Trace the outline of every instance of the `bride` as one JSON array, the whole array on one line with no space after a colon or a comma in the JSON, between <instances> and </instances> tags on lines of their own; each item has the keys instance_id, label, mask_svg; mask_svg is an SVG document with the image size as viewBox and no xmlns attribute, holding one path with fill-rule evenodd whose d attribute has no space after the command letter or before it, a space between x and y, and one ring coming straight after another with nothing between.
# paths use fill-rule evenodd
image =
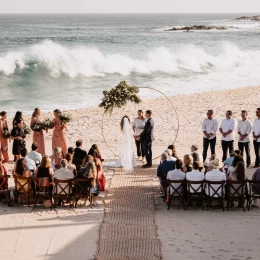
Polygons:
<instances>
[{"instance_id":1,"label":"bride","mask_svg":"<svg viewBox=\"0 0 260 260\"><path fill-rule=\"evenodd\" d=\"M122 143L121 154L120 159L114 164L110 166L115 167L123 167L125 171L132 171L134 167L136 167L135 157L134 156L133 137L131 132L132 130L130 123L130 120L128 116L124 116L122 119L120 124L122 133L123 133L122 139Z\"/></svg>"}]
</instances>

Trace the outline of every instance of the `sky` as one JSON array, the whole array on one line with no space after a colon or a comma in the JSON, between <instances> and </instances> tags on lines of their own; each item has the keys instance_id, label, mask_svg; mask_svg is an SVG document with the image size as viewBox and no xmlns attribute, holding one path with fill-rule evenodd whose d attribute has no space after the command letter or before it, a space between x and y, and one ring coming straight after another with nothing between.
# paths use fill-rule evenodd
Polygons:
<instances>
[{"instance_id":1,"label":"sky","mask_svg":"<svg viewBox=\"0 0 260 260\"><path fill-rule=\"evenodd\" d=\"M260 0L0 0L0 13L249 13L260 14Z\"/></svg>"}]
</instances>

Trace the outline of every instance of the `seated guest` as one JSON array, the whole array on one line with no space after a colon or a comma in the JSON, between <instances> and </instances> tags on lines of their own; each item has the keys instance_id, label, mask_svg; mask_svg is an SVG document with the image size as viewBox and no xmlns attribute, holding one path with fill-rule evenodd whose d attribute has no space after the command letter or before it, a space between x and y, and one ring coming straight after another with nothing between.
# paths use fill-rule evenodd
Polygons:
<instances>
[{"instance_id":1,"label":"seated guest","mask_svg":"<svg viewBox=\"0 0 260 260\"><path fill-rule=\"evenodd\" d=\"M223 166L227 166L228 167L232 166L232 165L235 155L234 153L230 153L230 157L229 157L223 162Z\"/></svg>"},{"instance_id":2,"label":"seated guest","mask_svg":"<svg viewBox=\"0 0 260 260\"><path fill-rule=\"evenodd\" d=\"M184 180L186 176L184 172L181 171L181 170L183 163L181 159L177 159L175 163L175 169L170 171L168 171L167 175L167 179L170 180ZM172 184L175 189L177 189L179 186L178 182L177 184ZM173 190L170 186L170 190L172 194ZM177 191L182 192L181 188Z\"/></svg>"},{"instance_id":3,"label":"seated guest","mask_svg":"<svg viewBox=\"0 0 260 260\"><path fill-rule=\"evenodd\" d=\"M194 152L199 154L199 160L202 164L203 162L203 158L202 154L198 152L198 146L194 144L194 146L193 144L190 148L191 150L191 154L194 153Z\"/></svg>"},{"instance_id":4,"label":"seated guest","mask_svg":"<svg viewBox=\"0 0 260 260\"><path fill-rule=\"evenodd\" d=\"M175 169L175 162L173 161L167 161L168 157L169 156L165 153L164 152L161 156L161 161L162 163L158 166L157 171L157 176L160 180L161 185L163 189L164 192L166 188L167 186L167 184L166 180L168 172ZM164 195L166 195L165 193Z\"/></svg>"},{"instance_id":5,"label":"seated guest","mask_svg":"<svg viewBox=\"0 0 260 260\"><path fill-rule=\"evenodd\" d=\"M197 152L193 152L191 155L193 159L193 162L198 162L199 169L200 173L203 169L203 164L200 160L199 155Z\"/></svg>"},{"instance_id":6,"label":"seated guest","mask_svg":"<svg viewBox=\"0 0 260 260\"><path fill-rule=\"evenodd\" d=\"M53 154L52 154L50 158L51 158L51 164L54 171L55 171L55 170L60 168L60 163L63 155L62 154L62 148L58 147L54 148Z\"/></svg>"},{"instance_id":7,"label":"seated guest","mask_svg":"<svg viewBox=\"0 0 260 260\"><path fill-rule=\"evenodd\" d=\"M7 175L7 171L5 167L2 163L3 161L2 156L0 156L0 176L5 176ZM0 181L0 185L2 189L7 189L8 187L8 182L6 178L1 179L3 178L1 178Z\"/></svg>"},{"instance_id":8,"label":"seated guest","mask_svg":"<svg viewBox=\"0 0 260 260\"><path fill-rule=\"evenodd\" d=\"M205 175L205 180L208 181L221 181L225 180L226 182L226 174L223 172L219 171L220 166L219 164L219 160L220 159L216 158L214 160L209 162L209 170ZM216 191L219 187L219 185L212 185L212 186ZM208 192L208 188L206 188L205 191L206 195L209 195ZM211 194L212 196L214 192L211 188L210 190L210 196ZM220 195L221 190L219 188L218 193ZM215 196L213 197L217 197L217 195L213 195Z\"/></svg>"},{"instance_id":9,"label":"seated guest","mask_svg":"<svg viewBox=\"0 0 260 260\"><path fill-rule=\"evenodd\" d=\"M204 173L203 173L199 171L199 166L200 162L196 161L194 162L193 163L193 170L189 172L186 173L186 180L193 181L203 181L204 179ZM198 184L192 184L191 186L193 187L195 191L199 188L200 185ZM193 189L191 187L190 192L193 193L194 193ZM201 189L197 191L197 192L201 192Z\"/></svg>"},{"instance_id":10,"label":"seated guest","mask_svg":"<svg viewBox=\"0 0 260 260\"><path fill-rule=\"evenodd\" d=\"M76 176L77 172L76 166L72 163L72 155L69 153L68 152L65 156L65 158L67 161L67 169L73 172L74 176Z\"/></svg>"},{"instance_id":11,"label":"seated guest","mask_svg":"<svg viewBox=\"0 0 260 260\"><path fill-rule=\"evenodd\" d=\"M172 156L172 150L171 149L167 149L163 152L167 153L168 157L168 161L176 161L176 158Z\"/></svg>"},{"instance_id":12,"label":"seated guest","mask_svg":"<svg viewBox=\"0 0 260 260\"><path fill-rule=\"evenodd\" d=\"M88 153L88 155L92 155L95 159L95 157L100 159L102 163L102 161L104 161L102 158L100 151L97 145L95 144L94 143Z\"/></svg>"},{"instance_id":13,"label":"seated guest","mask_svg":"<svg viewBox=\"0 0 260 260\"><path fill-rule=\"evenodd\" d=\"M86 151L82 149L82 140L77 140L76 143L76 148L74 149L74 153L72 163L76 165L76 166L79 171L80 166L84 164L81 163L83 163L83 159L87 156L87 152Z\"/></svg>"},{"instance_id":14,"label":"seated guest","mask_svg":"<svg viewBox=\"0 0 260 260\"><path fill-rule=\"evenodd\" d=\"M186 154L185 156L184 154L184 166L182 167L182 171L185 173L192 171L193 161L193 159L191 155L190 154Z\"/></svg>"},{"instance_id":15,"label":"seated guest","mask_svg":"<svg viewBox=\"0 0 260 260\"><path fill-rule=\"evenodd\" d=\"M38 178L42 178L46 177L49 178L49 181L52 182L52 177L54 173L54 172L51 166L51 160L49 156L48 155L44 155L42 159L41 163L37 168L35 172L35 177Z\"/></svg>"},{"instance_id":16,"label":"seated guest","mask_svg":"<svg viewBox=\"0 0 260 260\"><path fill-rule=\"evenodd\" d=\"M25 160L26 161L26 165L27 169L31 171L32 172L34 172L36 169L36 165L34 161L28 157L28 152L26 148L22 150L21 155Z\"/></svg>"},{"instance_id":17,"label":"seated guest","mask_svg":"<svg viewBox=\"0 0 260 260\"><path fill-rule=\"evenodd\" d=\"M232 165L233 166L228 167L227 174L229 176L234 173L236 167L239 162L245 163L244 162L244 161L243 157L242 157L238 155L236 155L233 160Z\"/></svg>"},{"instance_id":18,"label":"seated guest","mask_svg":"<svg viewBox=\"0 0 260 260\"><path fill-rule=\"evenodd\" d=\"M258 168L254 173L252 177L252 181L260 181L260 168ZM254 192L258 193L260 190L260 184L254 184L253 187L253 192ZM258 199L254 199L254 204L251 206L258 207Z\"/></svg>"},{"instance_id":19,"label":"seated guest","mask_svg":"<svg viewBox=\"0 0 260 260\"><path fill-rule=\"evenodd\" d=\"M73 147L69 147L68 149L68 153L72 155L73 157L74 153L74 148Z\"/></svg>"},{"instance_id":20,"label":"seated guest","mask_svg":"<svg viewBox=\"0 0 260 260\"><path fill-rule=\"evenodd\" d=\"M33 149L29 152L28 157L29 158L35 162L35 163L37 167L41 162L42 158L42 155L41 154L37 152L38 148L38 144L36 142L32 144L31 149Z\"/></svg>"},{"instance_id":21,"label":"seated guest","mask_svg":"<svg viewBox=\"0 0 260 260\"><path fill-rule=\"evenodd\" d=\"M177 159L178 159L177 152L174 144L171 145L170 146L169 144L168 149L172 150L172 156Z\"/></svg>"},{"instance_id":22,"label":"seated guest","mask_svg":"<svg viewBox=\"0 0 260 260\"><path fill-rule=\"evenodd\" d=\"M31 171L27 169L26 162L27 161L23 158L19 158L21 159L18 159L15 165L15 167L13 171L13 175L24 177L31 177Z\"/></svg>"}]
</instances>

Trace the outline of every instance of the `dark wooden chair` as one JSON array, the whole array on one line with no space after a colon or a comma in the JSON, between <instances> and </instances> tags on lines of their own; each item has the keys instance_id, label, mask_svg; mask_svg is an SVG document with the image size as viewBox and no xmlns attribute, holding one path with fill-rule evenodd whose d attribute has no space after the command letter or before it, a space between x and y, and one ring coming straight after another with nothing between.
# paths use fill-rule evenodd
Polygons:
<instances>
[{"instance_id":1,"label":"dark wooden chair","mask_svg":"<svg viewBox=\"0 0 260 260\"><path fill-rule=\"evenodd\" d=\"M238 199L242 206L244 212L245 210L245 195L246 181L240 182L241 181L228 180L226 185L227 189L227 209L229 212L230 206L230 205L234 200Z\"/></svg>"},{"instance_id":2,"label":"dark wooden chair","mask_svg":"<svg viewBox=\"0 0 260 260\"><path fill-rule=\"evenodd\" d=\"M202 181L192 181L186 180L187 186L187 196L186 211L188 208L189 203L191 203L193 199L196 199L202 203L202 208L204 212L204 180ZM194 186L195 184L195 188Z\"/></svg>"},{"instance_id":3,"label":"dark wooden chair","mask_svg":"<svg viewBox=\"0 0 260 260\"><path fill-rule=\"evenodd\" d=\"M205 197L207 204L207 212L212 202L212 201L217 200L221 203L221 206L223 210L223 212L225 211L224 204L224 195L225 197L224 190L225 186L225 182L224 180L222 181L205 181Z\"/></svg>"},{"instance_id":4,"label":"dark wooden chair","mask_svg":"<svg viewBox=\"0 0 260 260\"><path fill-rule=\"evenodd\" d=\"M10 178L10 175L4 175L2 176L1 174L0 179L0 195L4 195L5 199L5 201L9 207L10 204L10 190L8 188L8 178Z\"/></svg>"},{"instance_id":5,"label":"dark wooden chair","mask_svg":"<svg viewBox=\"0 0 260 260\"><path fill-rule=\"evenodd\" d=\"M92 209L93 197L93 196L91 192L91 181L93 181L93 178L77 178L74 180L75 184L74 202L75 209L77 206L78 201L80 198L84 198L86 203L87 198L89 200L90 206Z\"/></svg>"},{"instance_id":6,"label":"dark wooden chair","mask_svg":"<svg viewBox=\"0 0 260 260\"><path fill-rule=\"evenodd\" d=\"M248 194L246 195L247 199L247 208L249 212L252 203L254 199L260 199L260 181L247 180L249 181L247 181L248 185Z\"/></svg>"},{"instance_id":7,"label":"dark wooden chair","mask_svg":"<svg viewBox=\"0 0 260 260\"><path fill-rule=\"evenodd\" d=\"M186 209L185 204L185 200L184 195L186 184L186 180L171 180L167 179L167 192L168 198L167 205L168 205L167 209L169 210L169 208L171 204L172 199L177 198L182 200L183 207L184 211ZM174 184L177 184L175 188Z\"/></svg>"},{"instance_id":8,"label":"dark wooden chair","mask_svg":"<svg viewBox=\"0 0 260 260\"><path fill-rule=\"evenodd\" d=\"M54 196L54 203L56 207L57 203L60 200L65 200L70 203L70 207L72 207L72 196L73 198L72 188L73 180L61 180L54 178L55 189Z\"/></svg>"},{"instance_id":9,"label":"dark wooden chair","mask_svg":"<svg viewBox=\"0 0 260 260\"><path fill-rule=\"evenodd\" d=\"M15 188L14 192L15 200L17 203L21 203L22 202L26 204L28 204L28 208L32 202L32 177L23 177L15 175L14 176L15 184Z\"/></svg>"},{"instance_id":10,"label":"dark wooden chair","mask_svg":"<svg viewBox=\"0 0 260 260\"><path fill-rule=\"evenodd\" d=\"M49 177L43 177L41 178L33 178L34 186L34 204L33 209L35 208L40 199L46 200L50 200L51 202L51 210L53 206L52 199L52 189L53 187L49 179Z\"/></svg>"}]
</instances>

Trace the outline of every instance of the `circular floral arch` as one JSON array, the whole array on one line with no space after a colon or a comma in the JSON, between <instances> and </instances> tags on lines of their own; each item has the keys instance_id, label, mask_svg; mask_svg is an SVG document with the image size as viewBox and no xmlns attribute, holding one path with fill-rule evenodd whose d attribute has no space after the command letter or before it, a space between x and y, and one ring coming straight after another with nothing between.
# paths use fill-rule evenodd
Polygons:
<instances>
[{"instance_id":1,"label":"circular floral arch","mask_svg":"<svg viewBox=\"0 0 260 260\"><path fill-rule=\"evenodd\" d=\"M157 92L161 94L164 98L168 100L171 105L172 108L176 116L177 120L177 130L174 138L173 139L172 144L174 144L178 136L179 130L179 120L176 108L175 107L169 98L162 92L152 87L137 87L138 89L149 89ZM110 151L114 156L119 157L119 155L115 153L113 149L109 146L106 140L104 132L104 119L107 111L105 110L102 117L102 134L104 141L106 145ZM154 158L152 159L154 160L160 157L161 156L158 156ZM112 112L112 110L111 109L110 112L110 116ZM139 102L135 102L138 103L141 101L139 98ZM133 101L131 98L130 101ZM139 90L136 92L138 93ZM101 104L100 106L102 106ZM121 107L120 105L119 107Z\"/></svg>"}]
</instances>

